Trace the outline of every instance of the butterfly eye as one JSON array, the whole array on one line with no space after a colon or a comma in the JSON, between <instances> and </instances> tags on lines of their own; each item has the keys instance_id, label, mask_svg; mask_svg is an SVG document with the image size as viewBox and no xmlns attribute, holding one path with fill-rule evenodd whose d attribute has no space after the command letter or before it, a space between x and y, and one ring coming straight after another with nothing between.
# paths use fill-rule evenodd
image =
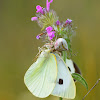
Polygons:
<instances>
[{"instance_id":1,"label":"butterfly eye","mask_svg":"<svg viewBox=\"0 0 100 100\"><path fill-rule=\"evenodd\" d=\"M68 68L71 73L71 70L69 66Z\"/></svg>"},{"instance_id":2,"label":"butterfly eye","mask_svg":"<svg viewBox=\"0 0 100 100\"><path fill-rule=\"evenodd\" d=\"M62 85L63 83L63 79L59 79L59 84Z\"/></svg>"}]
</instances>

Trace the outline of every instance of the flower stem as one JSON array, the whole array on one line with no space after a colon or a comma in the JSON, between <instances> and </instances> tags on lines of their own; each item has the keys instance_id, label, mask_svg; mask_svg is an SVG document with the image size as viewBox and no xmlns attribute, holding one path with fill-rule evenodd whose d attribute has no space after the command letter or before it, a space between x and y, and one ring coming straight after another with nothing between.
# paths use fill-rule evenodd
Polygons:
<instances>
[{"instance_id":1,"label":"flower stem","mask_svg":"<svg viewBox=\"0 0 100 100\"><path fill-rule=\"evenodd\" d=\"M63 51L62 53L64 62L66 63L67 54L66 51Z\"/></svg>"},{"instance_id":2,"label":"flower stem","mask_svg":"<svg viewBox=\"0 0 100 100\"><path fill-rule=\"evenodd\" d=\"M63 98L59 97L59 100L63 100Z\"/></svg>"}]
</instances>

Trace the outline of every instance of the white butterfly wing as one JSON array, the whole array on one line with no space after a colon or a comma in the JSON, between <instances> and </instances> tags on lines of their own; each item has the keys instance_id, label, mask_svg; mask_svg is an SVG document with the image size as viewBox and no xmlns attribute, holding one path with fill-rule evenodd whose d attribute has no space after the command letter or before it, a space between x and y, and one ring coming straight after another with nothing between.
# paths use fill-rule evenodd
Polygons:
<instances>
[{"instance_id":1,"label":"white butterfly wing","mask_svg":"<svg viewBox=\"0 0 100 100\"><path fill-rule=\"evenodd\" d=\"M57 66L58 70L57 77L56 85L52 93L52 95L58 96L64 98L70 99L74 99L76 94L76 87L70 72L69 71L69 70L64 62L61 58L62 57L60 57L56 54L55 54L57 61Z\"/></svg>"},{"instance_id":2,"label":"white butterfly wing","mask_svg":"<svg viewBox=\"0 0 100 100\"><path fill-rule=\"evenodd\" d=\"M75 69L73 63L74 62L70 59L66 59L66 65L68 66L71 73L71 74L74 73L75 73Z\"/></svg>"},{"instance_id":3,"label":"white butterfly wing","mask_svg":"<svg viewBox=\"0 0 100 100\"><path fill-rule=\"evenodd\" d=\"M76 64L76 63L74 62L70 59L66 59L66 65L67 65L69 70L71 74L73 73L77 73L81 75L81 72L79 68Z\"/></svg>"},{"instance_id":4,"label":"white butterfly wing","mask_svg":"<svg viewBox=\"0 0 100 100\"><path fill-rule=\"evenodd\" d=\"M53 89L54 89L57 76L57 65L56 58L54 54L50 54L50 53L45 52L43 53L42 53L35 63L32 64L26 73L24 79L24 81L27 87L33 95L38 96L36 97L44 98L48 96L52 93Z\"/></svg>"}]
</instances>

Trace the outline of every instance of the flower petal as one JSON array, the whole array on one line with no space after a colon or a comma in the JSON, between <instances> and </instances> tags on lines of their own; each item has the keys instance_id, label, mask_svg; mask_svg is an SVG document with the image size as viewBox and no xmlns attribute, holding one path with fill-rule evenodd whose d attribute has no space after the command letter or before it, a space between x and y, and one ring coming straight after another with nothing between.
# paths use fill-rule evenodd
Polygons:
<instances>
[{"instance_id":1,"label":"flower petal","mask_svg":"<svg viewBox=\"0 0 100 100\"><path fill-rule=\"evenodd\" d=\"M54 2L52 1L54 0L50 0L50 2L47 1L49 0L47 0L46 5L47 11L49 12L50 7L50 3Z\"/></svg>"},{"instance_id":2,"label":"flower petal","mask_svg":"<svg viewBox=\"0 0 100 100\"><path fill-rule=\"evenodd\" d=\"M31 21L35 21L38 20L38 17L33 17L32 16Z\"/></svg>"}]
</instances>

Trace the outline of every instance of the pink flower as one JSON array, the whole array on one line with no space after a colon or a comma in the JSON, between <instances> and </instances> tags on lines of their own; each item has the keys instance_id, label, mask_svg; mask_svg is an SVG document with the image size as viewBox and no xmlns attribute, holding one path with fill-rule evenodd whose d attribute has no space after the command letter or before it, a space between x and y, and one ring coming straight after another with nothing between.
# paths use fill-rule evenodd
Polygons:
<instances>
[{"instance_id":1,"label":"pink flower","mask_svg":"<svg viewBox=\"0 0 100 100\"><path fill-rule=\"evenodd\" d=\"M47 11L49 12L50 7L50 3L54 2L52 1L54 0L50 0L50 2L47 1L49 0L47 0L46 5Z\"/></svg>"},{"instance_id":2,"label":"pink flower","mask_svg":"<svg viewBox=\"0 0 100 100\"><path fill-rule=\"evenodd\" d=\"M35 12L39 13L39 11L42 15L43 14L43 10L41 9L44 8L39 5L36 6L37 11Z\"/></svg>"},{"instance_id":3,"label":"pink flower","mask_svg":"<svg viewBox=\"0 0 100 100\"><path fill-rule=\"evenodd\" d=\"M50 40L54 39L52 38L55 37L54 33L55 35L55 31L53 31L53 27L50 26L46 28L46 30Z\"/></svg>"},{"instance_id":4,"label":"pink flower","mask_svg":"<svg viewBox=\"0 0 100 100\"><path fill-rule=\"evenodd\" d=\"M60 21L58 19L56 22L57 27L58 26L60 25Z\"/></svg>"},{"instance_id":5,"label":"pink flower","mask_svg":"<svg viewBox=\"0 0 100 100\"><path fill-rule=\"evenodd\" d=\"M38 17L33 17L32 16L31 21L37 21L38 19Z\"/></svg>"},{"instance_id":6,"label":"pink flower","mask_svg":"<svg viewBox=\"0 0 100 100\"><path fill-rule=\"evenodd\" d=\"M48 35L51 41L53 38L54 37L55 37L54 33L55 35L55 31L51 31L53 32L48 32Z\"/></svg>"},{"instance_id":7,"label":"pink flower","mask_svg":"<svg viewBox=\"0 0 100 100\"><path fill-rule=\"evenodd\" d=\"M73 21L71 19L67 19L66 22L68 24L69 24Z\"/></svg>"},{"instance_id":8,"label":"pink flower","mask_svg":"<svg viewBox=\"0 0 100 100\"><path fill-rule=\"evenodd\" d=\"M46 8L43 8L43 14L47 13L46 12Z\"/></svg>"},{"instance_id":9,"label":"pink flower","mask_svg":"<svg viewBox=\"0 0 100 100\"><path fill-rule=\"evenodd\" d=\"M40 39L40 36L38 35L35 37L38 39Z\"/></svg>"},{"instance_id":10,"label":"pink flower","mask_svg":"<svg viewBox=\"0 0 100 100\"><path fill-rule=\"evenodd\" d=\"M50 26L46 28L47 33L52 31L54 29Z\"/></svg>"}]
</instances>

